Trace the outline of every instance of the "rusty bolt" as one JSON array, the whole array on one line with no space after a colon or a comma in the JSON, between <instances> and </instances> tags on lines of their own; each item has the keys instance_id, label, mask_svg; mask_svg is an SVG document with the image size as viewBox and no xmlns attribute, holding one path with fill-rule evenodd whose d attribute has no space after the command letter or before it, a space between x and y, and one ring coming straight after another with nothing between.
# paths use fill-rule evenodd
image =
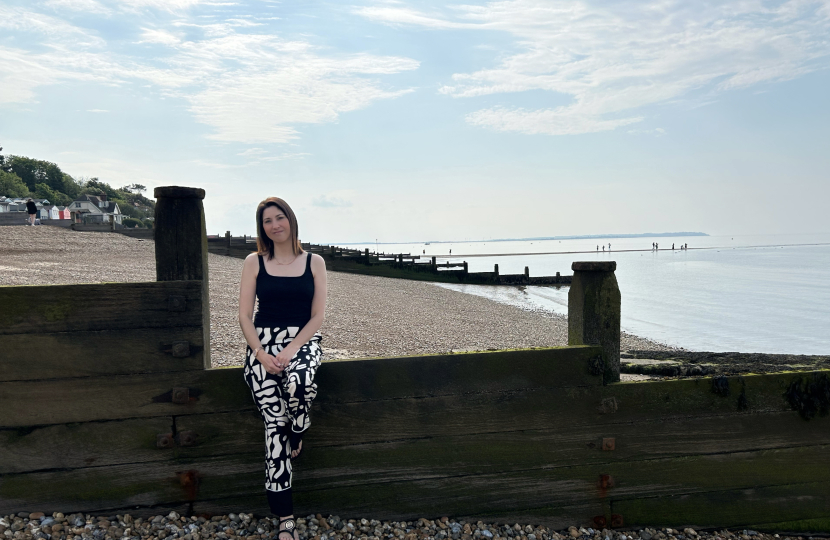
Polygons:
<instances>
[{"instance_id":1,"label":"rusty bolt","mask_svg":"<svg viewBox=\"0 0 830 540\"><path fill-rule=\"evenodd\" d=\"M596 516L593 518L593 522L596 527L601 529L606 527L607 521L605 516L599 515L601 516Z\"/></svg>"},{"instance_id":2,"label":"rusty bolt","mask_svg":"<svg viewBox=\"0 0 830 540\"><path fill-rule=\"evenodd\" d=\"M607 474L601 474L599 482L600 487L604 489L614 487L614 481L613 477Z\"/></svg>"},{"instance_id":3,"label":"rusty bolt","mask_svg":"<svg viewBox=\"0 0 830 540\"><path fill-rule=\"evenodd\" d=\"M189 402L189 389L185 387L178 387L172 389L172 403L183 404Z\"/></svg>"},{"instance_id":4,"label":"rusty bolt","mask_svg":"<svg viewBox=\"0 0 830 540\"><path fill-rule=\"evenodd\" d=\"M603 438L602 441L602 450L605 451L611 451L615 450L615 438Z\"/></svg>"},{"instance_id":5,"label":"rusty bolt","mask_svg":"<svg viewBox=\"0 0 830 540\"><path fill-rule=\"evenodd\" d=\"M190 345L188 341L176 341L172 343L172 356L178 358L182 358L189 357L191 353L190 350Z\"/></svg>"},{"instance_id":6,"label":"rusty bolt","mask_svg":"<svg viewBox=\"0 0 830 540\"><path fill-rule=\"evenodd\" d=\"M177 433L176 438L180 446L184 447L188 447L195 446L198 441L198 435L193 431L188 430L184 430Z\"/></svg>"},{"instance_id":7,"label":"rusty bolt","mask_svg":"<svg viewBox=\"0 0 830 540\"><path fill-rule=\"evenodd\" d=\"M623 518L623 516L619 514L612 514L611 519L611 526L612 528L616 528L623 527L624 523Z\"/></svg>"},{"instance_id":8,"label":"rusty bolt","mask_svg":"<svg viewBox=\"0 0 830 540\"><path fill-rule=\"evenodd\" d=\"M171 448L175 445L174 438L171 432L166 434L158 434L157 437L156 444L157 448Z\"/></svg>"}]
</instances>

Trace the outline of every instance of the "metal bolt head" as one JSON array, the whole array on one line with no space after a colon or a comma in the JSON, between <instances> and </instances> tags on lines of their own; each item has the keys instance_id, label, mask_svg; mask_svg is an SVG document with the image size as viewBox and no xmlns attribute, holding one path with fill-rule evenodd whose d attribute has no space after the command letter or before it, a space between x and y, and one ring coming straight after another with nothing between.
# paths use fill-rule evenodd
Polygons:
<instances>
[{"instance_id":1,"label":"metal bolt head","mask_svg":"<svg viewBox=\"0 0 830 540\"><path fill-rule=\"evenodd\" d=\"M157 437L156 444L157 448L166 449L171 448L175 445L174 438L171 432L164 434L158 434Z\"/></svg>"},{"instance_id":2,"label":"metal bolt head","mask_svg":"<svg viewBox=\"0 0 830 540\"><path fill-rule=\"evenodd\" d=\"M188 430L184 430L177 433L177 438L180 446L184 447L188 447L195 446L198 441L198 435L193 431Z\"/></svg>"},{"instance_id":3,"label":"metal bolt head","mask_svg":"<svg viewBox=\"0 0 830 540\"><path fill-rule=\"evenodd\" d=\"M611 519L611 526L612 528L616 528L623 527L624 525L623 516L619 514L612 514Z\"/></svg>"},{"instance_id":4,"label":"metal bolt head","mask_svg":"<svg viewBox=\"0 0 830 540\"><path fill-rule=\"evenodd\" d=\"M601 474L600 477L599 484L601 488L605 489L609 488L614 487L614 480L612 476L607 474Z\"/></svg>"},{"instance_id":5,"label":"metal bolt head","mask_svg":"<svg viewBox=\"0 0 830 540\"><path fill-rule=\"evenodd\" d=\"M603 438L602 441L602 450L605 451L611 451L615 450L615 438Z\"/></svg>"},{"instance_id":6,"label":"metal bolt head","mask_svg":"<svg viewBox=\"0 0 830 540\"><path fill-rule=\"evenodd\" d=\"M189 388L178 387L172 389L172 403L183 404L189 402Z\"/></svg>"},{"instance_id":7,"label":"metal bolt head","mask_svg":"<svg viewBox=\"0 0 830 540\"><path fill-rule=\"evenodd\" d=\"M184 358L190 356L190 345L188 341L174 341L172 344L172 356L178 358Z\"/></svg>"},{"instance_id":8,"label":"metal bolt head","mask_svg":"<svg viewBox=\"0 0 830 540\"><path fill-rule=\"evenodd\" d=\"M168 303L167 307L168 311L173 312L184 312L186 309L186 298L181 295L170 295L168 298Z\"/></svg>"},{"instance_id":9,"label":"metal bolt head","mask_svg":"<svg viewBox=\"0 0 830 540\"><path fill-rule=\"evenodd\" d=\"M594 525L598 528L605 528L607 524L607 521L605 516L599 515L601 516L594 516L593 521Z\"/></svg>"}]
</instances>

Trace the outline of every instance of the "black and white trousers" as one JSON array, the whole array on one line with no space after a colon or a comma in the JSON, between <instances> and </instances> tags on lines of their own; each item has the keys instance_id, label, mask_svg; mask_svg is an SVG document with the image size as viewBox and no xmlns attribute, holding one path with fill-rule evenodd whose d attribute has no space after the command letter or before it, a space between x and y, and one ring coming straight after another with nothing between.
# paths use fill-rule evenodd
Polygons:
<instances>
[{"instance_id":1,"label":"black and white trousers","mask_svg":"<svg viewBox=\"0 0 830 540\"><path fill-rule=\"evenodd\" d=\"M316 396L317 388L314 378L321 361L322 351L320 344L322 337L319 332L302 346L284 371L276 375L267 372L262 365L254 356L251 347L247 348L244 375L265 424L266 463L266 478L265 485L270 501L288 498L289 504L292 473L289 431L300 433L306 430L310 425L309 411L313 400ZM292 341L299 331L300 327L256 327L264 352L275 356ZM289 490L280 497L275 494Z\"/></svg>"}]
</instances>

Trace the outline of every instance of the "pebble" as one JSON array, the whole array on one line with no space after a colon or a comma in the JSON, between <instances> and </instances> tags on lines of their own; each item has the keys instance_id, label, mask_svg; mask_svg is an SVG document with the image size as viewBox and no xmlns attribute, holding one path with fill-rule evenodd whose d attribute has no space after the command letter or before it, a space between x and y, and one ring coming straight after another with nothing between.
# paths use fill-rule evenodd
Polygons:
<instances>
[{"instance_id":1,"label":"pebble","mask_svg":"<svg viewBox=\"0 0 830 540\"><path fill-rule=\"evenodd\" d=\"M565 539L596 540L735 540L739 539L766 540L804 540L805 536L793 537L768 534L752 530L731 531L726 530L698 531L688 527L682 531L669 528L624 528L617 530L570 527L564 530L553 530L543 526L528 524L507 524L459 521L445 517L432 520L424 518L411 521L381 521L373 519L342 519L338 516L324 517L319 514L296 519L299 540L469 540L473 539L514 540L561 540ZM259 517L245 513L206 517L182 516L175 512L144 518L133 518L129 515L95 517L78 513L65 515L58 512L46 517L42 512L22 512L0 517L0 540L174 540L213 540L217 539L250 540L277 540L278 520L270 517Z\"/></svg>"}]
</instances>

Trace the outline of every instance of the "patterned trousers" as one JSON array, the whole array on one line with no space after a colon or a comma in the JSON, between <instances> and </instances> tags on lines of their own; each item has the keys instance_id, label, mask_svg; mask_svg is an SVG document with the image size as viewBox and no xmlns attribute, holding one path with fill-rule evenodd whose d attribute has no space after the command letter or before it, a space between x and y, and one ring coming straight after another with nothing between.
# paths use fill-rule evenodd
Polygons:
<instances>
[{"instance_id":1,"label":"patterned trousers","mask_svg":"<svg viewBox=\"0 0 830 540\"><path fill-rule=\"evenodd\" d=\"M247 348L244 376L265 424L266 460L266 490L277 492L291 488L292 471L290 455L289 430L300 434L310 426L309 410L318 386L314 382L314 377L321 362L322 351L320 344L322 337L319 332L302 346L284 371L277 375L267 373L262 365L253 355L251 348ZM275 355L289 344L299 331L299 327L256 327L264 352Z\"/></svg>"}]
</instances>

